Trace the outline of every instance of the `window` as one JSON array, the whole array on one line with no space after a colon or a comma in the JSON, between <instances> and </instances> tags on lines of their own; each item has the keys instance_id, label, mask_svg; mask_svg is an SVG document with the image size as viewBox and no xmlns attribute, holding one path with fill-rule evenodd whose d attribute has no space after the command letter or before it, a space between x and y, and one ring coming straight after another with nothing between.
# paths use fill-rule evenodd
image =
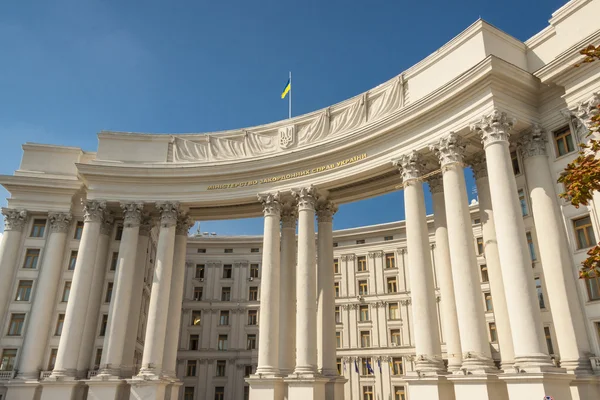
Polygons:
<instances>
[{"instance_id":1,"label":"window","mask_svg":"<svg viewBox=\"0 0 600 400\"><path fill-rule=\"evenodd\" d=\"M256 338L256 334L248 334L247 337L247 350L252 350L256 349L256 343L257 345Z\"/></svg>"},{"instance_id":2,"label":"window","mask_svg":"<svg viewBox=\"0 0 600 400\"><path fill-rule=\"evenodd\" d=\"M203 264L196 264L195 274L195 278L198 279L203 279L204 277L205 265Z\"/></svg>"},{"instance_id":3,"label":"window","mask_svg":"<svg viewBox=\"0 0 600 400\"><path fill-rule=\"evenodd\" d=\"M243 400L249 400L249 386L244 386Z\"/></svg>"},{"instance_id":4,"label":"window","mask_svg":"<svg viewBox=\"0 0 600 400\"><path fill-rule=\"evenodd\" d=\"M406 400L406 395L404 386L395 386L394 389L394 400Z\"/></svg>"},{"instance_id":5,"label":"window","mask_svg":"<svg viewBox=\"0 0 600 400\"><path fill-rule=\"evenodd\" d=\"M481 223L481 219L477 218L473 220L473 224L477 224L476 225Z\"/></svg>"},{"instance_id":6,"label":"window","mask_svg":"<svg viewBox=\"0 0 600 400\"><path fill-rule=\"evenodd\" d=\"M40 238L44 237L45 229L47 220L45 219L34 219L30 235L30 237L36 238Z\"/></svg>"},{"instance_id":7,"label":"window","mask_svg":"<svg viewBox=\"0 0 600 400\"><path fill-rule=\"evenodd\" d=\"M370 332L368 331L362 331L360 332L361 340L361 347L366 348L370 347Z\"/></svg>"},{"instance_id":8,"label":"window","mask_svg":"<svg viewBox=\"0 0 600 400\"><path fill-rule=\"evenodd\" d=\"M187 361L186 372L186 376L190 377L192 376L196 376L196 372L197 362L196 360L189 360Z\"/></svg>"},{"instance_id":9,"label":"window","mask_svg":"<svg viewBox=\"0 0 600 400\"><path fill-rule=\"evenodd\" d=\"M108 282L107 285L106 293L105 298L105 303L110 303L112 296L113 286L113 282Z\"/></svg>"},{"instance_id":10,"label":"window","mask_svg":"<svg viewBox=\"0 0 600 400\"><path fill-rule=\"evenodd\" d=\"M363 389L363 400L374 400L373 391L373 387L371 386L364 386ZM365 373L364 375L366 375Z\"/></svg>"},{"instance_id":11,"label":"window","mask_svg":"<svg viewBox=\"0 0 600 400\"><path fill-rule=\"evenodd\" d=\"M223 287L222 290L221 297L221 301L230 301L231 297L231 288L229 287Z\"/></svg>"},{"instance_id":12,"label":"window","mask_svg":"<svg viewBox=\"0 0 600 400\"><path fill-rule=\"evenodd\" d=\"M541 279L540 277L535 277L537 278L534 278L536 290L540 308L545 310L545 305L543 291Z\"/></svg>"},{"instance_id":13,"label":"window","mask_svg":"<svg viewBox=\"0 0 600 400\"><path fill-rule=\"evenodd\" d=\"M206 249L202 248L198 248L200 249L197 249L197 253L206 253Z\"/></svg>"},{"instance_id":14,"label":"window","mask_svg":"<svg viewBox=\"0 0 600 400\"><path fill-rule=\"evenodd\" d=\"M23 268L28 269L33 269L37 268L37 265L39 258L40 253L40 249L27 249L26 252Z\"/></svg>"},{"instance_id":15,"label":"window","mask_svg":"<svg viewBox=\"0 0 600 400\"><path fill-rule=\"evenodd\" d=\"M122 238L123 230L123 226L117 226L117 227L115 235L115 239L116 241L120 241Z\"/></svg>"},{"instance_id":16,"label":"window","mask_svg":"<svg viewBox=\"0 0 600 400\"><path fill-rule=\"evenodd\" d=\"M386 268L390 269L391 268L395 268L395 255L392 253L386 253L385 256Z\"/></svg>"},{"instance_id":17,"label":"window","mask_svg":"<svg viewBox=\"0 0 600 400\"><path fill-rule=\"evenodd\" d=\"M511 160L513 168L514 175L518 175L521 173L519 164L518 155L516 151L512 151L510 154L511 156Z\"/></svg>"},{"instance_id":18,"label":"window","mask_svg":"<svg viewBox=\"0 0 600 400\"><path fill-rule=\"evenodd\" d=\"M194 287L194 291L193 298L195 301L201 301L202 299L203 291L203 287Z\"/></svg>"},{"instance_id":19,"label":"window","mask_svg":"<svg viewBox=\"0 0 600 400\"><path fill-rule=\"evenodd\" d=\"M476 237L477 253L479 255L483 255L484 251L484 246L483 239L482 237L478 237L477 239Z\"/></svg>"},{"instance_id":20,"label":"window","mask_svg":"<svg viewBox=\"0 0 600 400\"><path fill-rule=\"evenodd\" d=\"M215 396L214 400L224 400L225 398L224 392L224 387L216 387L215 390Z\"/></svg>"},{"instance_id":21,"label":"window","mask_svg":"<svg viewBox=\"0 0 600 400\"><path fill-rule=\"evenodd\" d=\"M224 249L224 253L230 254L233 253L233 249Z\"/></svg>"},{"instance_id":22,"label":"window","mask_svg":"<svg viewBox=\"0 0 600 400\"><path fill-rule=\"evenodd\" d=\"M72 270L71 271L75 270L75 267L77 259L78 252L76 251L71 251L71 252L68 265L68 270Z\"/></svg>"},{"instance_id":23,"label":"window","mask_svg":"<svg viewBox=\"0 0 600 400\"><path fill-rule=\"evenodd\" d=\"M554 132L554 139L558 156L562 156L575 150L575 147L573 142L573 138L571 134L570 128L567 126Z\"/></svg>"},{"instance_id":24,"label":"window","mask_svg":"<svg viewBox=\"0 0 600 400\"><path fill-rule=\"evenodd\" d=\"M227 349L228 336L225 334L220 334L222 335L218 335L218 350L222 351L226 351Z\"/></svg>"},{"instance_id":25,"label":"window","mask_svg":"<svg viewBox=\"0 0 600 400\"><path fill-rule=\"evenodd\" d=\"M248 325L257 325L257 310L248 310Z\"/></svg>"},{"instance_id":26,"label":"window","mask_svg":"<svg viewBox=\"0 0 600 400\"><path fill-rule=\"evenodd\" d=\"M600 338L600 322L595 322L594 325L595 325L598 338L599 340Z\"/></svg>"},{"instance_id":27,"label":"window","mask_svg":"<svg viewBox=\"0 0 600 400\"><path fill-rule=\"evenodd\" d=\"M57 320L57 322L55 332L55 336L60 336L62 333L63 326L64 324L65 314L59 314Z\"/></svg>"},{"instance_id":28,"label":"window","mask_svg":"<svg viewBox=\"0 0 600 400\"><path fill-rule=\"evenodd\" d=\"M362 280L358 282L359 288L359 295L367 295L368 293L368 287L367 282L366 280Z\"/></svg>"},{"instance_id":29,"label":"window","mask_svg":"<svg viewBox=\"0 0 600 400\"><path fill-rule=\"evenodd\" d=\"M100 328L100 332L99 336L105 336L107 325L108 319L108 315L106 314L105 313L102 317L101 327Z\"/></svg>"},{"instance_id":30,"label":"window","mask_svg":"<svg viewBox=\"0 0 600 400\"><path fill-rule=\"evenodd\" d=\"M360 322L369 321L369 309L368 305L361 305L359 309L360 311Z\"/></svg>"},{"instance_id":31,"label":"window","mask_svg":"<svg viewBox=\"0 0 600 400\"><path fill-rule=\"evenodd\" d=\"M334 274L339 274L340 272L339 265L339 261L336 257L336 259L334 259L333 266L334 270Z\"/></svg>"},{"instance_id":32,"label":"window","mask_svg":"<svg viewBox=\"0 0 600 400\"><path fill-rule=\"evenodd\" d=\"M368 358L362 358L362 375L372 375L372 366Z\"/></svg>"},{"instance_id":33,"label":"window","mask_svg":"<svg viewBox=\"0 0 600 400\"><path fill-rule=\"evenodd\" d=\"M367 263L366 256L359 256L357 259L357 270L358 272L362 272L367 271Z\"/></svg>"},{"instance_id":34,"label":"window","mask_svg":"<svg viewBox=\"0 0 600 400\"><path fill-rule=\"evenodd\" d=\"M252 366L250 365L246 365L244 368L244 375L245 377L249 377L252 373Z\"/></svg>"},{"instance_id":35,"label":"window","mask_svg":"<svg viewBox=\"0 0 600 400\"><path fill-rule=\"evenodd\" d=\"M533 261L537 260L534 244L531 232L526 232L527 243L529 248L530 254L530 256L532 260Z\"/></svg>"},{"instance_id":36,"label":"window","mask_svg":"<svg viewBox=\"0 0 600 400\"><path fill-rule=\"evenodd\" d=\"M356 240L356 244L364 244L365 242L365 240L363 239L358 239L360 240Z\"/></svg>"},{"instance_id":37,"label":"window","mask_svg":"<svg viewBox=\"0 0 600 400\"><path fill-rule=\"evenodd\" d=\"M596 241L593 229L589 215L584 217L573 220L573 224L575 232L577 243L577 248L582 249L590 247L596 244Z\"/></svg>"},{"instance_id":38,"label":"window","mask_svg":"<svg viewBox=\"0 0 600 400\"><path fill-rule=\"evenodd\" d=\"M336 298L340 297L340 282L334 282L334 288L335 296Z\"/></svg>"},{"instance_id":39,"label":"window","mask_svg":"<svg viewBox=\"0 0 600 400\"><path fill-rule=\"evenodd\" d=\"M251 253L259 253L259 248L251 248Z\"/></svg>"},{"instance_id":40,"label":"window","mask_svg":"<svg viewBox=\"0 0 600 400\"><path fill-rule=\"evenodd\" d=\"M51 349L51 351L48 364L48 369L49 371L53 370L55 365L57 354L57 348L53 348L55 349Z\"/></svg>"},{"instance_id":41,"label":"window","mask_svg":"<svg viewBox=\"0 0 600 400\"><path fill-rule=\"evenodd\" d=\"M485 291L484 296L486 311L493 311L493 306L491 293L490 292L486 292Z\"/></svg>"},{"instance_id":42,"label":"window","mask_svg":"<svg viewBox=\"0 0 600 400\"><path fill-rule=\"evenodd\" d=\"M586 287L589 301L600 300L600 278L598 277L592 277L584 280Z\"/></svg>"},{"instance_id":43,"label":"window","mask_svg":"<svg viewBox=\"0 0 600 400\"><path fill-rule=\"evenodd\" d=\"M0 361L0 371L11 371L14 369L17 352L17 349L4 349L2 352L2 357Z\"/></svg>"},{"instance_id":44,"label":"window","mask_svg":"<svg viewBox=\"0 0 600 400\"><path fill-rule=\"evenodd\" d=\"M397 278L395 277L388 277L387 280L387 285L388 293L395 293L398 291L397 284Z\"/></svg>"},{"instance_id":45,"label":"window","mask_svg":"<svg viewBox=\"0 0 600 400\"><path fill-rule=\"evenodd\" d=\"M529 214L528 209L525 193L523 189L518 189L519 202L521 207L522 212L522 216L526 216Z\"/></svg>"},{"instance_id":46,"label":"window","mask_svg":"<svg viewBox=\"0 0 600 400\"><path fill-rule=\"evenodd\" d=\"M341 313L340 306L335 306L335 320L336 324L340 324L342 323L341 318Z\"/></svg>"},{"instance_id":47,"label":"window","mask_svg":"<svg viewBox=\"0 0 600 400\"><path fill-rule=\"evenodd\" d=\"M227 310L221 310L220 313L219 325L229 325L229 311Z\"/></svg>"},{"instance_id":48,"label":"window","mask_svg":"<svg viewBox=\"0 0 600 400\"><path fill-rule=\"evenodd\" d=\"M545 328L544 326L544 333L546 341L548 352L548 354L553 355L554 353L552 339L550 329L551 328L546 326Z\"/></svg>"},{"instance_id":49,"label":"window","mask_svg":"<svg viewBox=\"0 0 600 400\"><path fill-rule=\"evenodd\" d=\"M189 348L189 350L198 350L199 344L199 335L195 334L196 335L190 335Z\"/></svg>"},{"instance_id":50,"label":"window","mask_svg":"<svg viewBox=\"0 0 600 400\"><path fill-rule=\"evenodd\" d=\"M338 375L342 375L342 362L341 358L337 358L336 361L337 368L338 374Z\"/></svg>"},{"instance_id":51,"label":"window","mask_svg":"<svg viewBox=\"0 0 600 400\"><path fill-rule=\"evenodd\" d=\"M79 240L81 239L83 231L84 223L83 221L77 221L75 229L74 238L74 239Z\"/></svg>"},{"instance_id":52,"label":"window","mask_svg":"<svg viewBox=\"0 0 600 400\"><path fill-rule=\"evenodd\" d=\"M392 374L395 376L402 375L404 374L403 367L403 359L400 357L396 358L392 358Z\"/></svg>"},{"instance_id":53,"label":"window","mask_svg":"<svg viewBox=\"0 0 600 400\"><path fill-rule=\"evenodd\" d=\"M341 332L337 331L336 334L336 347L337 349L342 348L342 341Z\"/></svg>"},{"instance_id":54,"label":"window","mask_svg":"<svg viewBox=\"0 0 600 400\"><path fill-rule=\"evenodd\" d=\"M224 265L223 266L223 274L222 278L225 279L231 279L232 277L232 265L230 264L226 264Z\"/></svg>"},{"instance_id":55,"label":"window","mask_svg":"<svg viewBox=\"0 0 600 400\"><path fill-rule=\"evenodd\" d=\"M94 369L98 369L100 365L102 356L102 348L98 348L96 352L95 360L94 365Z\"/></svg>"},{"instance_id":56,"label":"window","mask_svg":"<svg viewBox=\"0 0 600 400\"><path fill-rule=\"evenodd\" d=\"M338 243L336 242L334 242L333 245L334 248L338 247Z\"/></svg>"},{"instance_id":57,"label":"window","mask_svg":"<svg viewBox=\"0 0 600 400\"><path fill-rule=\"evenodd\" d=\"M490 337L490 341L495 344L498 340L496 328L496 324L494 322L490 322L488 325Z\"/></svg>"},{"instance_id":58,"label":"window","mask_svg":"<svg viewBox=\"0 0 600 400\"><path fill-rule=\"evenodd\" d=\"M489 282L489 278L487 265L483 264L484 265L480 265L481 277L482 282Z\"/></svg>"},{"instance_id":59,"label":"window","mask_svg":"<svg viewBox=\"0 0 600 400\"><path fill-rule=\"evenodd\" d=\"M218 377L222 377L226 376L226 360L217 360L216 369L216 376Z\"/></svg>"},{"instance_id":60,"label":"window","mask_svg":"<svg viewBox=\"0 0 600 400\"><path fill-rule=\"evenodd\" d=\"M7 335L10 336L21 336L23 327L24 323L25 315L24 313L21 313L17 314L12 314Z\"/></svg>"},{"instance_id":61,"label":"window","mask_svg":"<svg viewBox=\"0 0 600 400\"><path fill-rule=\"evenodd\" d=\"M400 330L398 329L391 329L390 332L391 341L392 345L399 346L401 345Z\"/></svg>"},{"instance_id":62,"label":"window","mask_svg":"<svg viewBox=\"0 0 600 400\"><path fill-rule=\"evenodd\" d=\"M252 286L254 287L249 287L249 301L258 301L258 287Z\"/></svg>"},{"instance_id":63,"label":"window","mask_svg":"<svg viewBox=\"0 0 600 400\"><path fill-rule=\"evenodd\" d=\"M384 241L389 241L393 240L393 236L385 236L384 239Z\"/></svg>"},{"instance_id":64,"label":"window","mask_svg":"<svg viewBox=\"0 0 600 400\"><path fill-rule=\"evenodd\" d=\"M119 254L118 252L113 252L112 255L110 267L110 271L115 271L117 267L118 262Z\"/></svg>"},{"instance_id":65,"label":"window","mask_svg":"<svg viewBox=\"0 0 600 400\"><path fill-rule=\"evenodd\" d=\"M71 286L71 281L67 281L64 286L61 301L63 302L67 302L70 294Z\"/></svg>"},{"instance_id":66,"label":"window","mask_svg":"<svg viewBox=\"0 0 600 400\"><path fill-rule=\"evenodd\" d=\"M250 267L250 277L253 278L258 278L259 276L259 265L257 264L251 264Z\"/></svg>"},{"instance_id":67,"label":"window","mask_svg":"<svg viewBox=\"0 0 600 400\"><path fill-rule=\"evenodd\" d=\"M388 306L388 318L391 320L396 320L400 319L399 311L399 307L398 303L390 303Z\"/></svg>"},{"instance_id":68,"label":"window","mask_svg":"<svg viewBox=\"0 0 600 400\"><path fill-rule=\"evenodd\" d=\"M184 391L184 395L183 400L194 400L194 387L185 387Z\"/></svg>"},{"instance_id":69,"label":"window","mask_svg":"<svg viewBox=\"0 0 600 400\"><path fill-rule=\"evenodd\" d=\"M33 281L31 280L20 280L18 286L15 301L29 301L30 299Z\"/></svg>"},{"instance_id":70,"label":"window","mask_svg":"<svg viewBox=\"0 0 600 400\"><path fill-rule=\"evenodd\" d=\"M192 313L192 317L191 324L195 326L200 325L201 323L201 310L193 310Z\"/></svg>"}]
</instances>

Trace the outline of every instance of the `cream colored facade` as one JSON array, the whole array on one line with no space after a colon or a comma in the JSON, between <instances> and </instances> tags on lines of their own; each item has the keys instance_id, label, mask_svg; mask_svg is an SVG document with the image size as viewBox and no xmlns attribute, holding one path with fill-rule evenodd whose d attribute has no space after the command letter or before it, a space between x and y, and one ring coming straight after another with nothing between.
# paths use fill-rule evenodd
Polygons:
<instances>
[{"instance_id":1,"label":"cream colored facade","mask_svg":"<svg viewBox=\"0 0 600 400\"><path fill-rule=\"evenodd\" d=\"M389 81L354 98L313 113L267 125L211 134L162 134L100 132L97 152L62 146L24 144L22 163L12 176L0 176L0 182L10 193L0 251L1 395L9 400L54 399L241 399L248 385L250 400L392 399L402 386L410 398L450 400L544 398L583 400L599 398L600 305L597 285L577 280L577 266L599 234L598 203L576 209L556 196L563 190L555 181L567 163L576 156L576 143L583 140L600 101L600 63L572 68L586 44L600 45L600 34L595 18L600 10L600 0L572 0L553 14L548 27L523 43L480 19L430 56ZM404 222L333 232L332 223L338 205L398 190L404 192ZM265 233L260 237L187 237L193 221L263 216ZM475 172L479 205L469 205L464 173L466 166ZM425 192L430 187L434 214L425 215ZM390 363L403 366L402 374L390 377ZM247 350L249 335L255 335L257 350ZM258 287L257 300L250 300L250 287ZM335 350L338 331L341 348Z\"/></svg>"}]
</instances>

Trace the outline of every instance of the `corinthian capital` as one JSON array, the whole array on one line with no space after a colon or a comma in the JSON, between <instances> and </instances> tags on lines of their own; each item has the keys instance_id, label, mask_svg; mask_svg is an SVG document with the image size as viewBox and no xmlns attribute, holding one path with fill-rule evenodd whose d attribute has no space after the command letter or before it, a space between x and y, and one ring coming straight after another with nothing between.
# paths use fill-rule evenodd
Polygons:
<instances>
[{"instance_id":1,"label":"corinthian capital","mask_svg":"<svg viewBox=\"0 0 600 400\"><path fill-rule=\"evenodd\" d=\"M531 131L523 135L518 141L521 154L525 158L536 156L547 156L547 150L546 145L548 140L547 135L545 130L537 124L534 124Z\"/></svg>"},{"instance_id":2,"label":"corinthian capital","mask_svg":"<svg viewBox=\"0 0 600 400\"><path fill-rule=\"evenodd\" d=\"M179 202L157 202L156 207L160 214L160 222L161 226L166 228L175 226L177 222L177 219L179 211Z\"/></svg>"},{"instance_id":3,"label":"corinthian capital","mask_svg":"<svg viewBox=\"0 0 600 400\"><path fill-rule=\"evenodd\" d=\"M146 213L142 213L139 232L139 235L144 236L149 236L153 225L153 221L152 217L148 214Z\"/></svg>"},{"instance_id":4,"label":"corinthian capital","mask_svg":"<svg viewBox=\"0 0 600 400\"><path fill-rule=\"evenodd\" d=\"M462 165L466 146L462 138L452 131L447 136L443 137L435 144L429 146L430 150L434 152L438 158L441 166L443 167L452 164L458 164Z\"/></svg>"},{"instance_id":5,"label":"corinthian capital","mask_svg":"<svg viewBox=\"0 0 600 400\"><path fill-rule=\"evenodd\" d=\"M2 214L4 215L5 229L7 231L22 231L26 223L28 215L26 210L18 210L14 209L2 208Z\"/></svg>"},{"instance_id":6,"label":"corinthian capital","mask_svg":"<svg viewBox=\"0 0 600 400\"><path fill-rule=\"evenodd\" d=\"M188 236L187 235L189 230L193 225L194 223L187 213L180 213L177 219L176 230L176 235Z\"/></svg>"},{"instance_id":7,"label":"corinthian capital","mask_svg":"<svg viewBox=\"0 0 600 400\"><path fill-rule=\"evenodd\" d=\"M127 228L132 227L136 227L140 225L142 217L142 213L144 205L140 202L122 202L120 205L123 211L124 221L124 227Z\"/></svg>"},{"instance_id":8,"label":"corinthian capital","mask_svg":"<svg viewBox=\"0 0 600 400\"><path fill-rule=\"evenodd\" d=\"M84 222L102 222L106 208L106 201L98 200L87 200L84 205Z\"/></svg>"},{"instance_id":9,"label":"corinthian capital","mask_svg":"<svg viewBox=\"0 0 600 400\"><path fill-rule=\"evenodd\" d=\"M332 222L333 216L337 211L339 207L335 203L330 200L322 200L317 203L316 210L318 222Z\"/></svg>"},{"instance_id":10,"label":"corinthian capital","mask_svg":"<svg viewBox=\"0 0 600 400\"><path fill-rule=\"evenodd\" d=\"M275 216L279 217L281 213L281 208L280 195L278 191L274 193L264 193L258 194L258 199L261 203L263 207L263 212L264 216Z\"/></svg>"},{"instance_id":11,"label":"corinthian capital","mask_svg":"<svg viewBox=\"0 0 600 400\"><path fill-rule=\"evenodd\" d=\"M474 157L470 160L470 164L473 171L474 178L477 180L483 178L488 177L486 160L484 151Z\"/></svg>"},{"instance_id":12,"label":"corinthian capital","mask_svg":"<svg viewBox=\"0 0 600 400\"><path fill-rule=\"evenodd\" d=\"M112 231L114 224L114 218L113 214L109 211L106 211L104 215L104 216L101 227L100 232L103 235L110 235Z\"/></svg>"},{"instance_id":13,"label":"corinthian capital","mask_svg":"<svg viewBox=\"0 0 600 400\"><path fill-rule=\"evenodd\" d=\"M412 151L411 153L405 154L396 159L391 162L400 169L402 175L403 181L405 185L409 182L415 180L420 180L420 178L423 173L425 166L422 155L416 151Z\"/></svg>"},{"instance_id":14,"label":"corinthian capital","mask_svg":"<svg viewBox=\"0 0 600 400\"><path fill-rule=\"evenodd\" d=\"M65 213L51 212L50 214L49 212L50 231L58 233L65 233L68 231L70 224L72 220L72 213Z\"/></svg>"},{"instance_id":15,"label":"corinthian capital","mask_svg":"<svg viewBox=\"0 0 600 400\"><path fill-rule=\"evenodd\" d=\"M427 179L427 181L429 185L430 192L433 194L438 193L442 193L443 191L443 180L441 176L437 175L438 176L433 176Z\"/></svg>"},{"instance_id":16,"label":"corinthian capital","mask_svg":"<svg viewBox=\"0 0 600 400\"><path fill-rule=\"evenodd\" d=\"M283 228L296 228L298 217L298 211L297 206L295 201L289 200L284 202L282 206L281 213L281 220Z\"/></svg>"},{"instance_id":17,"label":"corinthian capital","mask_svg":"<svg viewBox=\"0 0 600 400\"><path fill-rule=\"evenodd\" d=\"M296 198L298 205L298 210L315 210L316 200L316 189L312 185L310 186L292 190L292 195Z\"/></svg>"},{"instance_id":18,"label":"corinthian capital","mask_svg":"<svg viewBox=\"0 0 600 400\"><path fill-rule=\"evenodd\" d=\"M579 104L575 113L576 117L583 123L588 130L596 131L599 129L594 127L594 123L593 118L600 115L600 92L596 92L598 93L593 93L591 97L587 100Z\"/></svg>"},{"instance_id":19,"label":"corinthian capital","mask_svg":"<svg viewBox=\"0 0 600 400\"><path fill-rule=\"evenodd\" d=\"M508 116L505 112L501 112L495 109L491 114L482 117L480 121L475 123L471 124L470 129L480 135L483 143L484 147L493 143L503 141L507 142L510 135L510 132L516 122L516 119Z\"/></svg>"}]
</instances>

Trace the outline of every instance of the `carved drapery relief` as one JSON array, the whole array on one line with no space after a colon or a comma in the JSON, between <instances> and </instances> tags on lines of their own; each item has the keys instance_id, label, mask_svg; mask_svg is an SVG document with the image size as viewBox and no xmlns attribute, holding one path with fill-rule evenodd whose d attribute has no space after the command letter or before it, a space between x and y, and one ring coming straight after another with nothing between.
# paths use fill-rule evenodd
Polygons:
<instances>
[{"instance_id":1,"label":"carved drapery relief","mask_svg":"<svg viewBox=\"0 0 600 400\"><path fill-rule=\"evenodd\" d=\"M27 221L28 213L24 210L8 209L4 208L6 209L2 209L2 214L4 215L5 229L7 231L22 231Z\"/></svg>"}]
</instances>

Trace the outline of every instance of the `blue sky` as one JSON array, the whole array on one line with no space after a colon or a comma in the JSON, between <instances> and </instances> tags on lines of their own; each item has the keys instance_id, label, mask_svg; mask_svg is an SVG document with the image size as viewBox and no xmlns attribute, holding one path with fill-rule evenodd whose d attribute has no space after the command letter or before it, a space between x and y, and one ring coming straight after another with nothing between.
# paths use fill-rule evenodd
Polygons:
<instances>
[{"instance_id":1,"label":"blue sky","mask_svg":"<svg viewBox=\"0 0 600 400\"><path fill-rule=\"evenodd\" d=\"M19 166L22 145L25 141L75 146L94 151L97 147L96 133L103 129L160 133L213 131L261 124L287 118L287 102L279 97L289 71L293 71L294 115L302 114L330 105L367 90L398 74L440 47L480 17L521 40L525 40L546 26L552 12L564 4L565 0L524 1L520 0L412 1L300 1L266 0L261 1L151 0L64 0L42 1L21 0L0 2L0 174L12 174ZM342 206L334 222L336 229L403 219L402 192L392 194ZM214 231L220 234L262 233L262 221L257 219L202 223L202 231ZM0 188L0 205L5 206L8 193Z\"/></svg>"}]
</instances>

